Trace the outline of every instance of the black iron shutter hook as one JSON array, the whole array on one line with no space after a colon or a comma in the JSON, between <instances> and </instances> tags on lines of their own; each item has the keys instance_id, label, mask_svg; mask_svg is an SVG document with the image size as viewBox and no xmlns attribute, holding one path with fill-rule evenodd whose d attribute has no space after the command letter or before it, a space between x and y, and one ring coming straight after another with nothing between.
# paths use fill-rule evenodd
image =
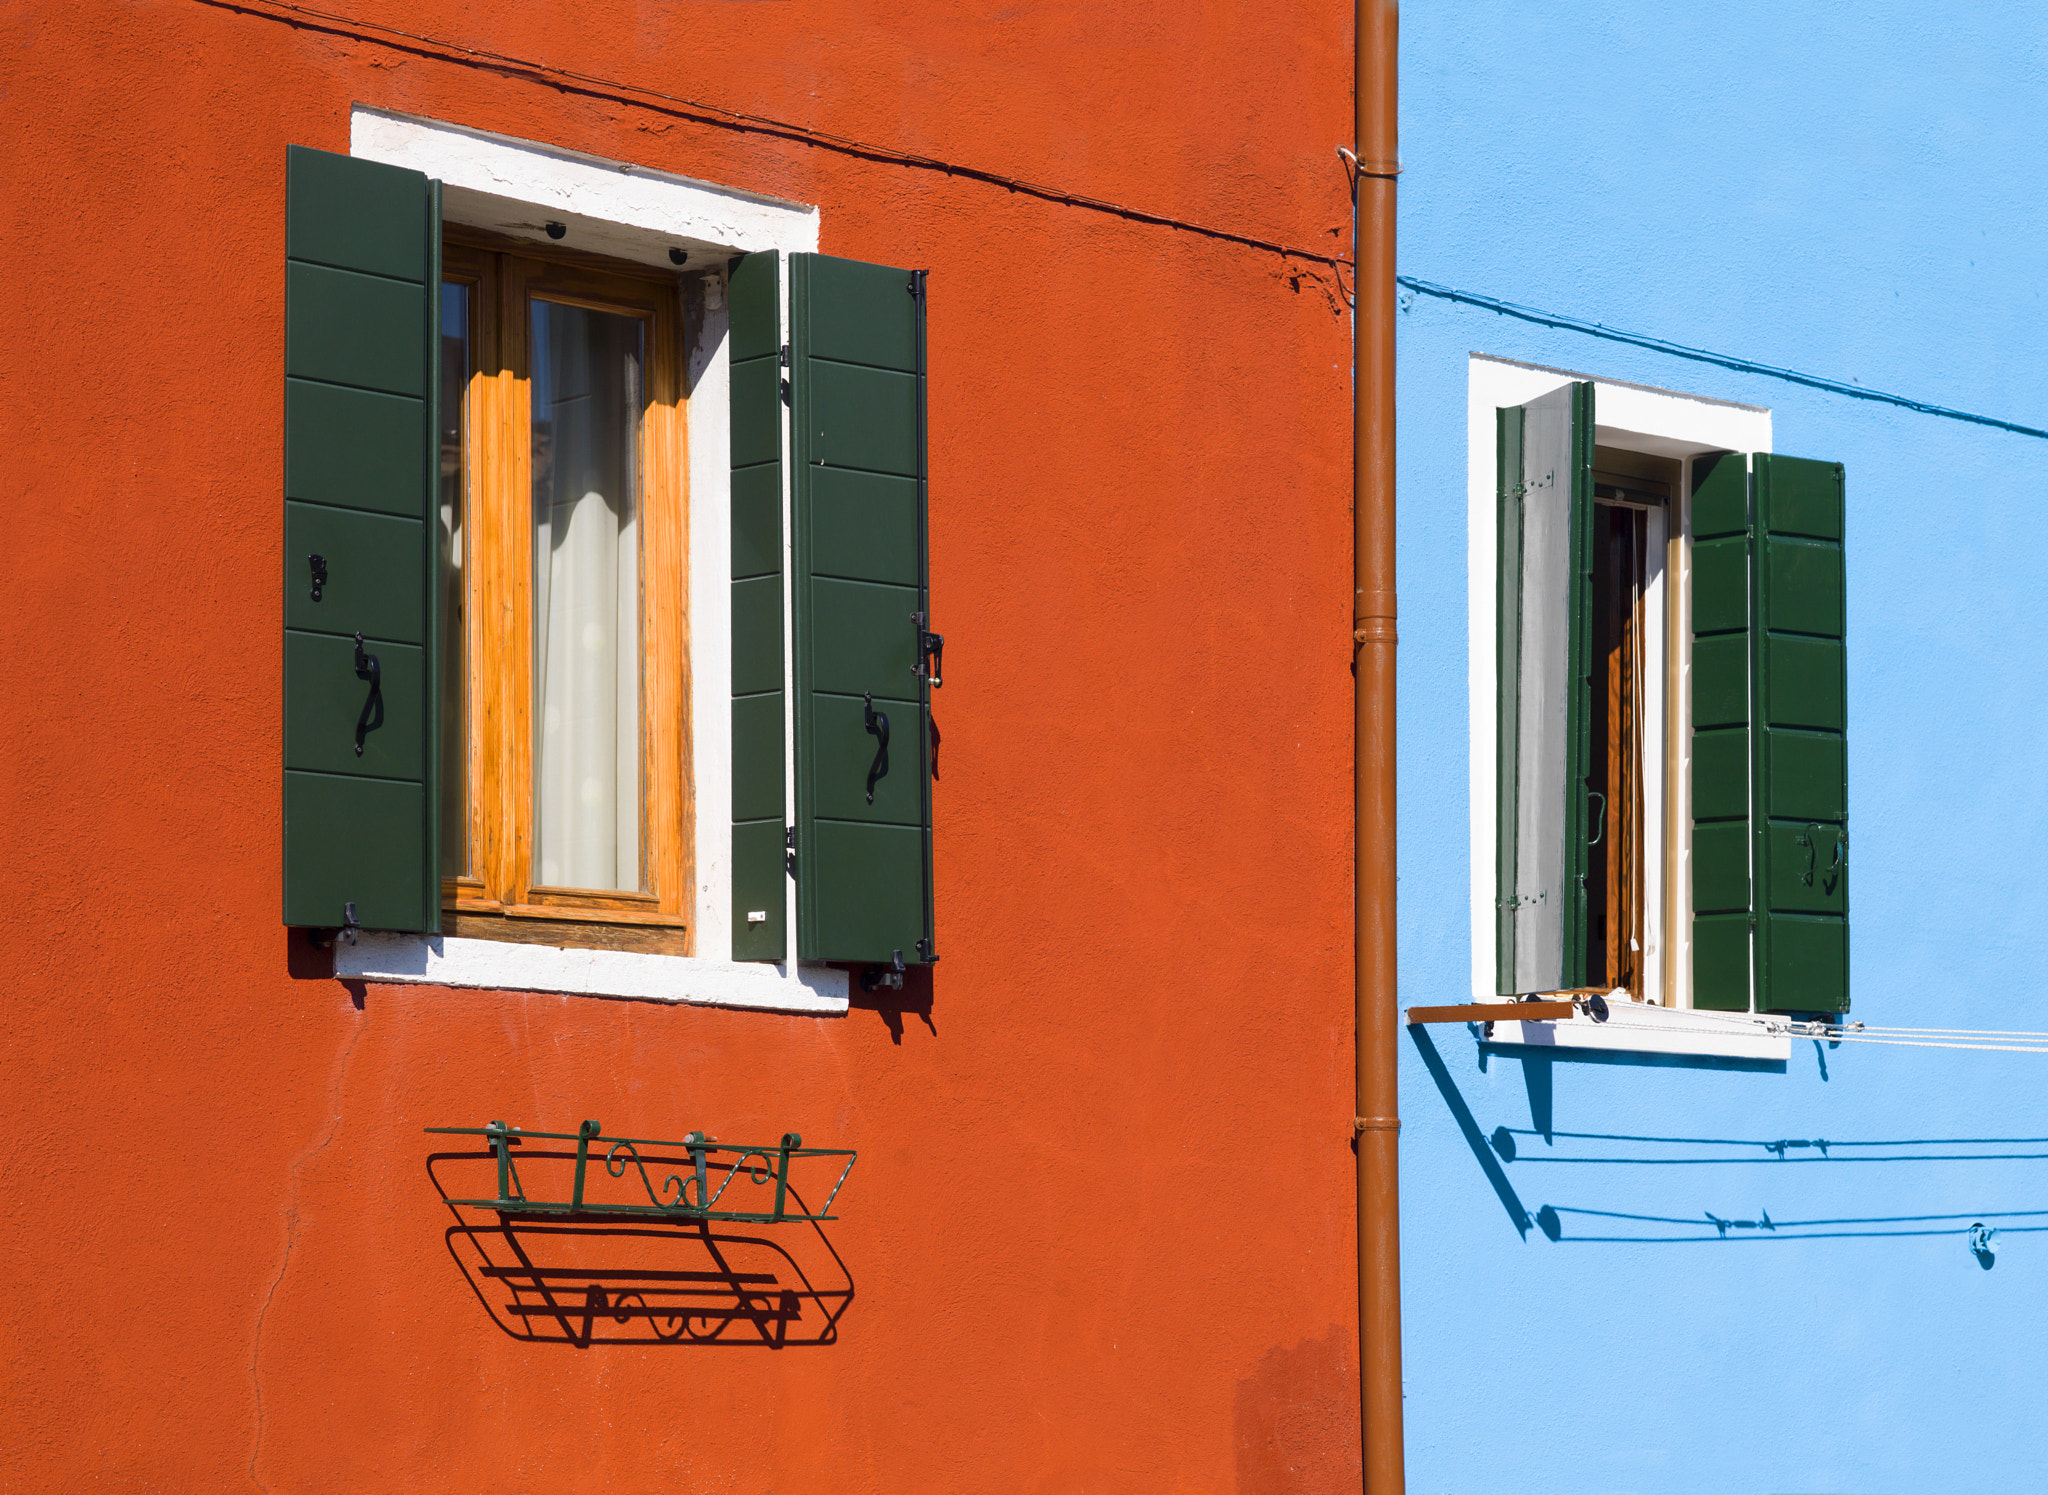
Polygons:
<instances>
[{"instance_id":1,"label":"black iron shutter hook","mask_svg":"<svg viewBox=\"0 0 2048 1495\"><path fill-rule=\"evenodd\" d=\"M864 693L864 730L878 738L878 748L867 775L866 798L869 804L873 804L875 784L889 773L888 751L890 731L888 715L876 711L873 706L872 693Z\"/></svg>"},{"instance_id":2,"label":"black iron shutter hook","mask_svg":"<svg viewBox=\"0 0 2048 1495\"><path fill-rule=\"evenodd\" d=\"M367 732L381 728L384 721L384 709L381 694L381 667L377 656L365 652L363 635L359 630L355 636L354 666L357 677L369 682L369 692L356 725L355 738L355 755L362 756Z\"/></svg>"}]
</instances>

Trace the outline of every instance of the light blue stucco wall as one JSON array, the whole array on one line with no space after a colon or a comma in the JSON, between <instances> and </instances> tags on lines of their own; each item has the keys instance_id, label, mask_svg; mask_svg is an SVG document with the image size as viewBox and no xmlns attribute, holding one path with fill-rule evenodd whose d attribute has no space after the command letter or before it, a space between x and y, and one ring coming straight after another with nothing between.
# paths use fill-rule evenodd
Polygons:
<instances>
[{"instance_id":1,"label":"light blue stucco wall","mask_svg":"<svg viewBox=\"0 0 2048 1495\"><path fill-rule=\"evenodd\" d=\"M1411 1492L1914 1492L2048 1489L2048 1056L1798 1043L1784 1072L1482 1056L1467 1028L1443 1025L1402 1038L1404 1317ZM1509 6L1460 0L1404 12L1400 269L1407 275L1696 347L2035 426L2048 420L2048 16L2028 3ZM1461 1002L1469 995L1466 356L1475 351L1772 408L1777 451L1844 462L1848 475L1849 741L1853 860L1852 1016L1874 1023L2048 1030L2039 955L2048 895L2048 442L1551 328L1423 295L1399 319L1402 1002ZM1984 1271L1965 1243L1977 1219L2000 1229L1996 1265ZM1487 1141L1506 1126L1513 1160Z\"/></svg>"}]
</instances>

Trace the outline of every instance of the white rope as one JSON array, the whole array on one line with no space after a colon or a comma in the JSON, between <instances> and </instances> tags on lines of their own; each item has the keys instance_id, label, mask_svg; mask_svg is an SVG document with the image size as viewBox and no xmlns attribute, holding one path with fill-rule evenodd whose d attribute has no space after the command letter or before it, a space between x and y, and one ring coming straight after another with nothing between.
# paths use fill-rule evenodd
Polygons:
<instances>
[{"instance_id":1,"label":"white rope","mask_svg":"<svg viewBox=\"0 0 2048 1495\"><path fill-rule=\"evenodd\" d=\"M2048 1043L2048 1032L2029 1032L2023 1028L1908 1028L1880 1022L1852 1022L1843 1028L1843 1032L1910 1032L1914 1034L1947 1034L1951 1032L1962 1032L1985 1038L2037 1038Z\"/></svg>"}]
</instances>

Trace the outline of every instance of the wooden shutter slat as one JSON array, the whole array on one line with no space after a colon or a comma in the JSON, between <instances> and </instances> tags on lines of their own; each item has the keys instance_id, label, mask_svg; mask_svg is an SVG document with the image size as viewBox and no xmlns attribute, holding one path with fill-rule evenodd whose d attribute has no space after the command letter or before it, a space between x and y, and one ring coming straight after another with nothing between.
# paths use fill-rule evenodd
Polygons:
<instances>
[{"instance_id":1,"label":"wooden shutter slat","mask_svg":"<svg viewBox=\"0 0 2048 1495\"><path fill-rule=\"evenodd\" d=\"M787 955L787 919L783 549L782 295L779 257L772 251L744 256L733 265L729 286L730 313L732 785L732 958L781 962Z\"/></svg>"},{"instance_id":2,"label":"wooden shutter slat","mask_svg":"<svg viewBox=\"0 0 2048 1495\"><path fill-rule=\"evenodd\" d=\"M1740 455L1731 454L1698 458L1693 464L1691 621L1692 897L1692 990L1695 1007L1742 1012L1750 1007L1751 962L1750 789L1750 511L1747 461Z\"/></svg>"},{"instance_id":3,"label":"wooden shutter slat","mask_svg":"<svg viewBox=\"0 0 2048 1495\"><path fill-rule=\"evenodd\" d=\"M439 340L439 202L437 185L419 173L294 146L288 148L284 469L283 913L287 925L341 927L351 906L361 928L439 931L436 496L436 364ZM378 660L378 704L355 752L371 684L355 668L355 635ZM326 579L313 598L312 555L321 556Z\"/></svg>"},{"instance_id":4,"label":"wooden shutter slat","mask_svg":"<svg viewBox=\"0 0 2048 1495\"><path fill-rule=\"evenodd\" d=\"M1752 635L1752 708L1756 722L1751 839L1756 891L1755 986L1760 1010L1838 1013L1849 1008L1848 921L1844 481L1841 465L1766 453L1753 457L1754 629Z\"/></svg>"},{"instance_id":5,"label":"wooden shutter slat","mask_svg":"<svg viewBox=\"0 0 2048 1495\"><path fill-rule=\"evenodd\" d=\"M1591 597L1594 416L1592 384L1581 381L1500 413L1501 632L1497 649L1502 684L1500 737L1501 841L1497 875L1497 990L1504 995L1567 989L1587 984L1587 897L1592 649Z\"/></svg>"},{"instance_id":6,"label":"wooden shutter slat","mask_svg":"<svg viewBox=\"0 0 2048 1495\"><path fill-rule=\"evenodd\" d=\"M913 272L817 255L797 255L792 260L791 320L794 462L798 949L805 959L912 964L935 958L932 917L929 689L920 673L917 617L928 615L924 474L924 299ZM866 728L869 699L889 723L888 773L873 779L879 739Z\"/></svg>"}]
</instances>

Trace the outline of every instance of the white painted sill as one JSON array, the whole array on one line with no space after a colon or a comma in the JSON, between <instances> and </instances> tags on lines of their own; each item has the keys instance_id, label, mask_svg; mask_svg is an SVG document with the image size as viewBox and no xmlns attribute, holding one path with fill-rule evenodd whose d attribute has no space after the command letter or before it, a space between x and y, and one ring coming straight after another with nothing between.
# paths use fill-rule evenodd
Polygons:
<instances>
[{"instance_id":1,"label":"white painted sill","mask_svg":"<svg viewBox=\"0 0 2048 1495\"><path fill-rule=\"evenodd\" d=\"M835 967L749 963L628 952L572 949L480 939L365 932L354 945L335 945L336 978L383 983L585 995L813 1014L844 1014L849 1008L849 973Z\"/></svg>"},{"instance_id":2,"label":"white painted sill","mask_svg":"<svg viewBox=\"0 0 2048 1495\"><path fill-rule=\"evenodd\" d=\"M1790 1060L1791 1029L1787 1019L1765 1015L1677 1009L1613 999L1605 1023L1582 1011L1567 1019L1536 1021L1496 1021L1486 1043L1541 1049L1659 1054L1783 1062Z\"/></svg>"}]
</instances>

